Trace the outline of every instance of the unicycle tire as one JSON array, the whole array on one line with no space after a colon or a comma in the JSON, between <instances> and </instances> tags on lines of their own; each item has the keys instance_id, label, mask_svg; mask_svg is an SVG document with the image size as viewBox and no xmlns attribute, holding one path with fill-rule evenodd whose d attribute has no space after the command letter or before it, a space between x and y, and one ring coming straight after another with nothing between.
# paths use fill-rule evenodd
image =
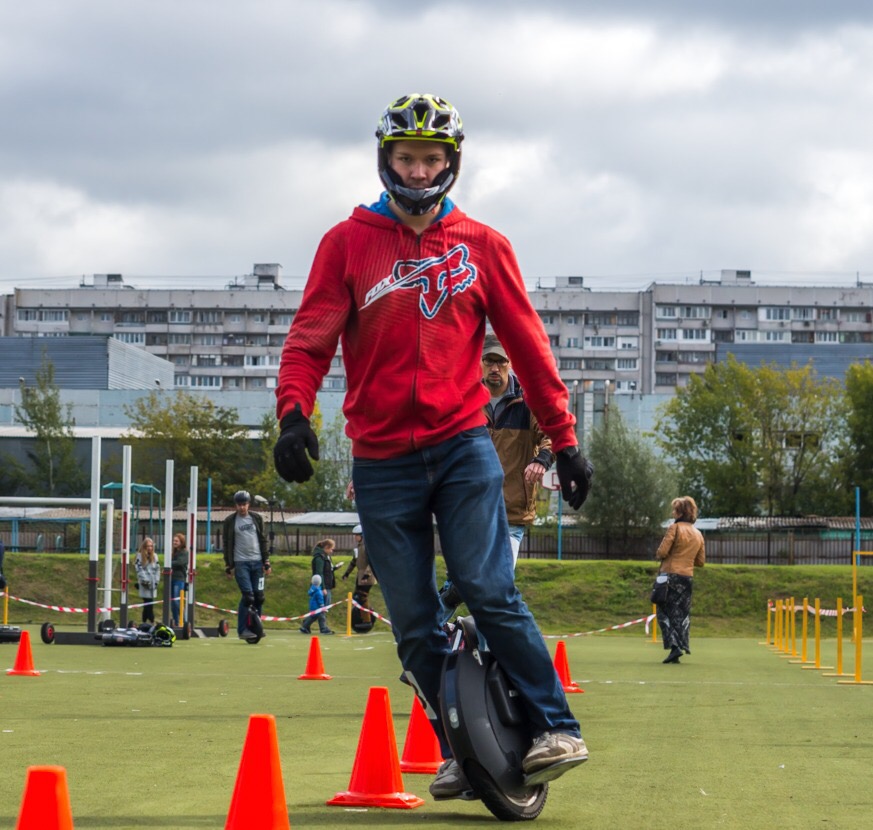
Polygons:
<instances>
[{"instance_id":1,"label":"unicycle tire","mask_svg":"<svg viewBox=\"0 0 873 830\"><path fill-rule=\"evenodd\" d=\"M521 762L531 743L530 727L518 694L490 652L479 649L479 639L474 620L464 616L456 621L451 652L446 656L441 679L440 706L447 739L455 759L462 767L475 794L495 817L504 821L525 821L537 818L545 805L549 784L525 785Z\"/></svg>"},{"instance_id":2,"label":"unicycle tire","mask_svg":"<svg viewBox=\"0 0 873 830\"><path fill-rule=\"evenodd\" d=\"M465 763L464 770L468 780L476 794L491 813L500 821L528 821L536 819L544 808L548 794L548 783L543 784L512 794L502 791L483 767L472 759Z\"/></svg>"}]
</instances>

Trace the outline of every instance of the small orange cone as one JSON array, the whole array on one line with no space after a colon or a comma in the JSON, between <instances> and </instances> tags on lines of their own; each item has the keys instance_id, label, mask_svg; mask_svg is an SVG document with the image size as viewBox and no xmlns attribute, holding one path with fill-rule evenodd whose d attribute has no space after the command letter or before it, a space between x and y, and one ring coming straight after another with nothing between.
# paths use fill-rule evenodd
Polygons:
<instances>
[{"instance_id":1,"label":"small orange cone","mask_svg":"<svg viewBox=\"0 0 873 830\"><path fill-rule=\"evenodd\" d=\"M404 747L400 763L400 768L403 773L422 774L432 774L437 772L443 760L439 742L422 705L417 695L413 697L413 706L408 725Z\"/></svg>"},{"instance_id":2,"label":"small orange cone","mask_svg":"<svg viewBox=\"0 0 873 830\"><path fill-rule=\"evenodd\" d=\"M370 690L348 791L338 793L325 804L335 806L364 806L409 809L421 806L425 803L423 799L402 791L403 785L387 688L374 686Z\"/></svg>"},{"instance_id":3,"label":"small orange cone","mask_svg":"<svg viewBox=\"0 0 873 830\"><path fill-rule=\"evenodd\" d=\"M250 718L225 830L249 830L254 827L263 830L290 830L290 825L282 776L275 719L272 715L253 714Z\"/></svg>"},{"instance_id":4,"label":"small orange cone","mask_svg":"<svg viewBox=\"0 0 873 830\"><path fill-rule=\"evenodd\" d=\"M565 693L584 693L584 690L579 687L571 678L564 640L559 640L557 644L556 652L554 660L554 665Z\"/></svg>"},{"instance_id":5,"label":"small orange cone","mask_svg":"<svg viewBox=\"0 0 873 830\"><path fill-rule=\"evenodd\" d=\"M33 766L28 768L22 802L15 830L73 830L73 820L67 784L65 768L60 766Z\"/></svg>"},{"instance_id":6,"label":"small orange cone","mask_svg":"<svg viewBox=\"0 0 873 830\"><path fill-rule=\"evenodd\" d=\"M29 631L22 631L14 665L12 669L7 669L7 675L39 676L40 672L34 669L29 635Z\"/></svg>"},{"instance_id":7,"label":"small orange cone","mask_svg":"<svg viewBox=\"0 0 873 830\"><path fill-rule=\"evenodd\" d=\"M327 680L332 679L332 676L325 673L319 640L317 636L313 636L311 642L306 668L304 674L300 675L297 679L306 680Z\"/></svg>"}]
</instances>

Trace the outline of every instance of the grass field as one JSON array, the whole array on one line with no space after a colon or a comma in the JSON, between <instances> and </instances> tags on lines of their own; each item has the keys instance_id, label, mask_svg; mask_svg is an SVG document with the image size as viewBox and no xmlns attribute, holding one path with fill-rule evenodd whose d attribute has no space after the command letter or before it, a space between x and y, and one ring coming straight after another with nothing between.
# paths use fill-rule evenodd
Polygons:
<instances>
[{"instance_id":1,"label":"grass field","mask_svg":"<svg viewBox=\"0 0 873 830\"><path fill-rule=\"evenodd\" d=\"M320 638L326 670L334 679L322 682L298 681L306 665L310 638L277 629L255 647L233 638L181 641L169 650L43 645L36 627L29 627L38 677L0 677L0 827L14 827L28 764L59 764L66 767L76 828L223 828L250 714L269 713L276 717L289 816L292 828L481 828L498 824L480 803L432 801L427 792L430 776L404 775L405 790L425 798L426 806L413 810L350 811L324 805L327 799L348 788L369 687L388 686L400 751L411 709L411 692L397 680L398 666L391 638L382 628L367 636ZM567 639L571 675L586 692L570 698L591 752L590 762L554 783L537 826L557 828L856 828L870 825L873 806L869 778L873 755L873 687L847 686L791 663L751 638L692 638L692 654L679 665L661 665L664 653L636 627L625 632ZM11 667L17 646L0 644L0 667ZM823 643L823 662L832 665L834 642ZM847 647L843 670L852 671L854 650Z\"/></svg>"}]
</instances>

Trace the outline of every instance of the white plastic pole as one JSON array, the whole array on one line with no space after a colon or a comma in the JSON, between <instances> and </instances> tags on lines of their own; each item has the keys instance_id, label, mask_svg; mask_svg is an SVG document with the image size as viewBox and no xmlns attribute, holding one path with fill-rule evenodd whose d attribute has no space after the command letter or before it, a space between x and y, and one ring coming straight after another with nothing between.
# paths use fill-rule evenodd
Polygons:
<instances>
[{"instance_id":1,"label":"white plastic pole","mask_svg":"<svg viewBox=\"0 0 873 830\"><path fill-rule=\"evenodd\" d=\"M193 465L190 469L190 492L188 502L189 554L188 592L186 596L189 626L193 628L194 619L195 585L197 548L197 516L198 504L197 500L198 482L198 467Z\"/></svg>"},{"instance_id":2,"label":"white plastic pole","mask_svg":"<svg viewBox=\"0 0 873 830\"><path fill-rule=\"evenodd\" d=\"M123 464L122 479L121 566L121 625L126 626L128 622L127 617L130 552L131 518L131 468L132 448L129 444L122 447L122 460Z\"/></svg>"},{"instance_id":3,"label":"white plastic pole","mask_svg":"<svg viewBox=\"0 0 873 830\"><path fill-rule=\"evenodd\" d=\"M172 620L171 608L172 596L172 555L173 523L174 489L174 460L166 460L165 491L164 511L165 509L164 526L165 530L164 537L164 581L162 622L168 626Z\"/></svg>"}]
</instances>

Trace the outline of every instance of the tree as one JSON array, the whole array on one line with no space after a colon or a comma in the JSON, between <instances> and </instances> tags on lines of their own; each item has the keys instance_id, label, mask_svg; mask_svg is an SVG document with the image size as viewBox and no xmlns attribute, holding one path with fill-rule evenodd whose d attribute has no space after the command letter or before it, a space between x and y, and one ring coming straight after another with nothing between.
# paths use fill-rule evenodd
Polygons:
<instances>
[{"instance_id":1,"label":"tree","mask_svg":"<svg viewBox=\"0 0 873 830\"><path fill-rule=\"evenodd\" d=\"M593 535L625 543L631 538L659 536L662 532L661 524L670 514L669 503L676 493L676 478L668 464L657 456L651 446L639 435L630 431L617 408L613 407L602 423L592 431L587 454L595 469L593 486L585 510Z\"/></svg>"},{"instance_id":2,"label":"tree","mask_svg":"<svg viewBox=\"0 0 873 830\"><path fill-rule=\"evenodd\" d=\"M20 380L21 404L15 406L16 417L29 431L34 433L33 449L25 451L32 467L28 469L15 461L10 459L14 479L32 493L52 497L86 495L88 478L76 457L74 432L75 420L72 415L72 404L61 405L60 392L54 381L54 365L44 354L42 363L35 376L36 386L28 386Z\"/></svg>"},{"instance_id":3,"label":"tree","mask_svg":"<svg viewBox=\"0 0 873 830\"><path fill-rule=\"evenodd\" d=\"M845 511L845 403L839 383L832 379L819 380L811 366L780 369L768 365L754 369L730 357L725 363L710 364L702 375L694 376L663 408L657 426L660 444L676 464L681 490L695 497L704 512L713 515L791 515Z\"/></svg>"},{"instance_id":4,"label":"tree","mask_svg":"<svg viewBox=\"0 0 873 830\"><path fill-rule=\"evenodd\" d=\"M237 409L218 406L209 399L182 391L168 392L155 391L124 408L133 430L123 435L121 440L133 447L135 479L160 487L165 478L165 460L174 459L174 470L177 480L191 466L198 466L198 500L205 501L207 479L212 479L213 499L230 504L234 492L246 485L257 466L257 459L253 460L246 427L240 424ZM175 488L176 498L181 501L181 491Z\"/></svg>"},{"instance_id":5,"label":"tree","mask_svg":"<svg viewBox=\"0 0 873 830\"><path fill-rule=\"evenodd\" d=\"M859 487L861 491L861 512L866 516L873 514L873 364L869 361L853 364L847 371L845 380L848 411L847 418L848 431L852 451L847 461L847 482L849 486Z\"/></svg>"}]
</instances>

